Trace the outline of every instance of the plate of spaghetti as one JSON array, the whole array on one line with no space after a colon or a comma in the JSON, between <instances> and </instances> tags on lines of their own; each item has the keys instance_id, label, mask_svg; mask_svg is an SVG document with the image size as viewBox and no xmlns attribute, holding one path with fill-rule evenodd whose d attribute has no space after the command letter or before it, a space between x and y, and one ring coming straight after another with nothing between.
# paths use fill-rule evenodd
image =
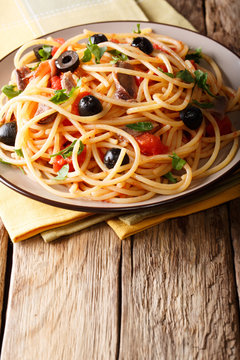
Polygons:
<instances>
[{"instance_id":1,"label":"plate of spaghetti","mask_svg":"<svg viewBox=\"0 0 240 360\"><path fill-rule=\"evenodd\" d=\"M0 64L1 74L0 117L0 181L21 194L51 205L70 209L94 212L111 211L129 211L153 207L189 196L197 196L199 191L205 191L224 176L237 168L240 161L239 139L240 131L239 117L240 111L240 60L235 54L215 41L197 33L173 26L146 22L121 21L88 24L61 30L25 44L2 60Z\"/></svg>"}]
</instances>

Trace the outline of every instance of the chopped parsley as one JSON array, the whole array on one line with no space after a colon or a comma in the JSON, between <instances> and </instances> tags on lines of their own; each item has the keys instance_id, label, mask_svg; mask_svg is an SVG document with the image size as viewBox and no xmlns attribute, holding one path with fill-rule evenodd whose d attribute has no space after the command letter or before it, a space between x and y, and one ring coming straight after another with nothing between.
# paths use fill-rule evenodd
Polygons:
<instances>
[{"instance_id":1,"label":"chopped parsley","mask_svg":"<svg viewBox=\"0 0 240 360\"><path fill-rule=\"evenodd\" d=\"M214 97L216 96L210 91L209 85L205 82L207 82L207 78L208 74L200 70L196 70L195 72L194 70L194 74L196 78L195 81L199 88L201 88L211 96Z\"/></svg>"},{"instance_id":2,"label":"chopped parsley","mask_svg":"<svg viewBox=\"0 0 240 360\"><path fill-rule=\"evenodd\" d=\"M187 83L193 83L195 82L194 78L191 73L188 70L184 69L186 70L181 70L177 72L176 77L181 79L182 80Z\"/></svg>"},{"instance_id":3,"label":"chopped parsley","mask_svg":"<svg viewBox=\"0 0 240 360\"><path fill-rule=\"evenodd\" d=\"M21 148L19 149L14 149L15 153L20 157L24 157L23 153Z\"/></svg>"},{"instance_id":4,"label":"chopped parsley","mask_svg":"<svg viewBox=\"0 0 240 360\"><path fill-rule=\"evenodd\" d=\"M95 59L95 63L98 64L100 63L100 60L103 55L107 49L107 47L100 47L96 44L93 44L91 40L91 37L89 37L89 41L87 45L86 44L87 48L84 52L84 56L81 59L82 62L88 62L92 59L92 55L94 55Z\"/></svg>"},{"instance_id":5,"label":"chopped parsley","mask_svg":"<svg viewBox=\"0 0 240 360\"><path fill-rule=\"evenodd\" d=\"M40 57L41 61L44 61L50 58L51 56L52 50L52 46L47 45L43 45L38 51L38 53Z\"/></svg>"},{"instance_id":6,"label":"chopped parsley","mask_svg":"<svg viewBox=\"0 0 240 360\"><path fill-rule=\"evenodd\" d=\"M73 149L75 144L77 141L78 140L74 140L69 146L62 150L54 154L50 155L50 157L54 157L58 155L61 155L64 159L69 157L72 156ZM78 155L83 151L84 147L83 143L82 142L81 140L79 143Z\"/></svg>"},{"instance_id":7,"label":"chopped parsley","mask_svg":"<svg viewBox=\"0 0 240 360\"><path fill-rule=\"evenodd\" d=\"M10 99L11 99L19 95L22 91L21 90L17 90L16 91L17 87L16 85L6 85L2 87L1 91Z\"/></svg>"},{"instance_id":8,"label":"chopped parsley","mask_svg":"<svg viewBox=\"0 0 240 360\"><path fill-rule=\"evenodd\" d=\"M202 102L198 102L197 100L193 99L192 102L193 103L197 106L204 109L212 108L214 105L212 102L204 102L206 103Z\"/></svg>"},{"instance_id":9,"label":"chopped parsley","mask_svg":"<svg viewBox=\"0 0 240 360\"><path fill-rule=\"evenodd\" d=\"M114 50L107 51L112 55L112 61L111 59L110 63L114 64L118 62L119 61L126 61L128 60L128 56L123 53L122 53L119 51L114 49Z\"/></svg>"},{"instance_id":10,"label":"chopped parsley","mask_svg":"<svg viewBox=\"0 0 240 360\"><path fill-rule=\"evenodd\" d=\"M172 78L174 78L174 74L167 72L163 71L163 69L159 67L156 68L161 71L163 73Z\"/></svg>"},{"instance_id":11,"label":"chopped parsley","mask_svg":"<svg viewBox=\"0 0 240 360\"><path fill-rule=\"evenodd\" d=\"M142 132L144 131L148 131L153 129L153 124L150 122L139 122L137 123L127 124L126 127L127 127L134 130Z\"/></svg>"},{"instance_id":12,"label":"chopped parsley","mask_svg":"<svg viewBox=\"0 0 240 360\"><path fill-rule=\"evenodd\" d=\"M186 163L186 161L178 156L174 151L173 154L174 155L169 155L170 158L172 158L172 165L173 169L177 170L181 170Z\"/></svg>"},{"instance_id":13,"label":"chopped parsley","mask_svg":"<svg viewBox=\"0 0 240 360\"><path fill-rule=\"evenodd\" d=\"M141 33L140 24L137 24L137 30L133 29L133 33L140 34Z\"/></svg>"},{"instance_id":14,"label":"chopped parsley","mask_svg":"<svg viewBox=\"0 0 240 360\"><path fill-rule=\"evenodd\" d=\"M170 181L172 183L176 183L177 182L177 178L174 177L172 173L173 172L169 172L165 174L164 177Z\"/></svg>"},{"instance_id":15,"label":"chopped parsley","mask_svg":"<svg viewBox=\"0 0 240 360\"><path fill-rule=\"evenodd\" d=\"M198 48L194 51L196 52L192 52L188 53L185 57L185 60L194 60L194 62L199 64L201 57L202 59L202 56L201 52L202 54L201 48Z\"/></svg>"}]
</instances>

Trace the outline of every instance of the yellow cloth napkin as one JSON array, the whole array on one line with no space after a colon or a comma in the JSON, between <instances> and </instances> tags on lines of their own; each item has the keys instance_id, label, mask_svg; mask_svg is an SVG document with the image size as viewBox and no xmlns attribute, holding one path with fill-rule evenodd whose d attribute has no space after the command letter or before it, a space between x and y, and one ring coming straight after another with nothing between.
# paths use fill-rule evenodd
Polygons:
<instances>
[{"instance_id":1,"label":"yellow cloth napkin","mask_svg":"<svg viewBox=\"0 0 240 360\"><path fill-rule=\"evenodd\" d=\"M50 0L46 1L30 0L9 0L0 4L0 37L1 41L0 58L27 41L53 31L72 26L91 22L117 20L156 21L180 26L194 30L192 25L164 0L87 0L72 0L68 2L64 0ZM41 232L45 241L51 241L52 239L77 230L103 220L110 215L99 216L78 212L56 208L27 198L0 184L0 215L13 242L21 241ZM180 210L162 218L152 219L147 219L137 224L130 226L116 220L109 220L108 224L114 229L120 238L123 238L162 221L170 217L183 215L184 211ZM240 191L235 190L220 197L224 202L238 196ZM209 201L203 203L201 209L213 206L217 202ZM197 207L189 206L188 213L194 212Z\"/></svg>"}]
</instances>

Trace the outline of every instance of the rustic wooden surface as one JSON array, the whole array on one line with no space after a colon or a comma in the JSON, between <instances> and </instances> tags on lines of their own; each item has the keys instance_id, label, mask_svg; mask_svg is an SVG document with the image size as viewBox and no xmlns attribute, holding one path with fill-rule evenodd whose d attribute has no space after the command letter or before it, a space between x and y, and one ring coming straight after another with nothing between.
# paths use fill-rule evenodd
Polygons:
<instances>
[{"instance_id":1,"label":"rustic wooden surface","mask_svg":"<svg viewBox=\"0 0 240 360\"><path fill-rule=\"evenodd\" d=\"M240 358L239 306L240 282L240 199L194 215L168 221L153 228L120 242L112 230L105 224L82 231L53 244L44 244L39 236L14 246L11 279L1 360L42 360L129 359L186 360L197 359L236 360ZM192 22L198 31L218 40L240 54L239 0L194 0L168 0L176 9ZM0 239L1 252L0 263L0 306L4 285L3 280L6 260L7 242L6 233L1 226Z\"/></svg>"}]
</instances>

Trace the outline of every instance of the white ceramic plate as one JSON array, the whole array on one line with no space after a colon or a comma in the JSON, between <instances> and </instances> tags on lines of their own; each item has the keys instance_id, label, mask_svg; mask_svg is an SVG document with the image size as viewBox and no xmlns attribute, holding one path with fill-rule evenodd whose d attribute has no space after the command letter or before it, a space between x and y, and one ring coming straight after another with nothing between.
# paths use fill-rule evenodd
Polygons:
<instances>
[{"instance_id":1,"label":"white ceramic plate","mask_svg":"<svg viewBox=\"0 0 240 360\"><path fill-rule=\"evenodd\" d=\"M48 192L21 172L17 168L0 163L0 181L14 190L26 196L34 199L54 206L75 210L93 212L126 211L136 211L145 208L150 208L185 198L194 196L198 196L199 192L207 191L208 188L239 166L240 160L240 149L231 162L221 171L208 177L194 182L188 190L180 194L172 196L167 196L159 195L147 201L140 203L127 204L122 205L99 202L89 201L81 199L66 199L55 196ZM224 77L224 81L233 88L237 89L240 84L240 61L239 57L217 42L200 34L181 28L173 26L154 23L148 23L140 22L141 28L146 27L151 27L154 32L172 37L183 41L188 44L191 49L202 48L202 51L213 57L222 70ZM81 32L85 28L101 33L132 32L136 27L137 21L120 21L118 22L109 22L95 23L72 27L55 32L51 34L55 37L62 37L67 39ZM13 59L15 51L4 58L0 63L0 87L8 83L11 72L13 69ZM232 118L235 126L240 130L239 114L235 113Z\"/></svg>"}]
</instances>

